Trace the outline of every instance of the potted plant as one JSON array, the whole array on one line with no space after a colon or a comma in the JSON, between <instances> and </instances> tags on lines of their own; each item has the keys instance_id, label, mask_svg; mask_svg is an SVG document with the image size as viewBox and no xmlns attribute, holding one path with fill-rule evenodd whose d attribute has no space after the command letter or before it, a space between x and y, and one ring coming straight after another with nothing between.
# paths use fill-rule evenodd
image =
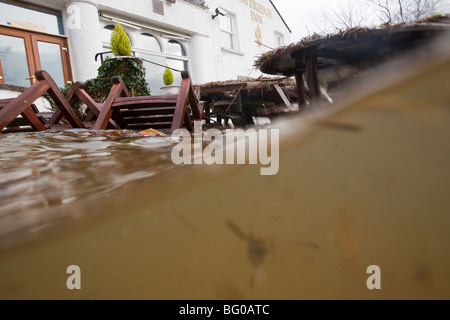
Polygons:
<instances>
[{"instance_id":1,"label":"potted plant","mask_svg":"<svg viewBox=\"0 0 450 320\"><path fill-rule=\"evenodd\" d=\"M98 77L88 80L84 84L85 89L96 102L103 102L110 91L112 86L112 76L120 76L125 84L131 96L150 96L151 92L148 84L146 80L146 71L142 59L132 55L131 42L122 26L117 22L110 38L110 46L113 56L106 58L98 69Z\"/></svg>"},{"instance_id":2,"label":"potted plant","mask_svg":"<svg viewBox=\"0 0 450 320\"><path fill-rule=\"evenodd\" d=\"M178 94L179 90L180 87L177 85L173 85L174 79L173 73L171 69L166 65L165 72L164 70L163 76L163 80L164 86L160 88L163 90L164 90L167 95L174 94Z\"/></svg>"}]
</instances>

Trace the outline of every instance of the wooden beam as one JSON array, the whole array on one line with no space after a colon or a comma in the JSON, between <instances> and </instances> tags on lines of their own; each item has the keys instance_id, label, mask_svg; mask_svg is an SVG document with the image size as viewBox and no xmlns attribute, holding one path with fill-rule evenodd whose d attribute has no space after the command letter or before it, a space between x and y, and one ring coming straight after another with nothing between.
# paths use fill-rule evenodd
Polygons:
<instances>
[{"instance_id":1,"label":"wooden beam","mask_svg":"<svg viewBox=\"0 0 450 320\"><path fill-rule=\"evenodd\" d=\"M76 82L71 88L71 89L66 96L66 99L71 106L74 102L75 94L78 89L82 87L82 85L80 82ZM61 120L63 116L63 115L60 109L59 109L55 111L49 122L53 124L58 124Z\"/></svg>"},{"instance_id":2,"label":"wooden beam","mask_svg":"<svg viewBox=\"0 0 450 320\"><path fill-rule=\"evenodd\" d=\"M12 99L5 107L0 110L0 131L2 130L28 108L30 107L32 103L45 93L49 88L49 84L45 81L37 81L20 95L16 98Z\"/></svg>"},{"instance_id":3,"label":"wooden beam","mask_svg":"<svg viewBox=\"0 0 450 320\"><path fill-rule=\"evenodd\" d=\"M319 80L318 75L317 61L317 57L313 55L311 55L307 57L306 66L306 78L309 90L309 95L310 101L320 96Z\"/></svg>"},{"instance_id":4,"label":"wooden beam","mask_svg":"<svg viewBox=\"0 0 450 320\"><path fill-rule=\"evenodd\" d=\"M47 129L37 115L35 111L32 107L33 106L29 106L22 114L22 118L23 117L29 121L33 129L37 131L44 131Z\"/></svg>"},{"instance_id":5,"label":"wooden beam","mask_svg":"<svg viewBox=\"0 0 450 320\"><path fill-rule=\"evenodd\" d=\"M185 76L187 75L182 73L182 80L178 97L175 111L171 129L172 132L183 127L183 123L185 119L185 114L187 111L188 98L190 86L190 78Z\"/></svg>"},{"instance_id":6,"label":"wooden beam","mask_svg":"<svg viewBox=\"0 0 450 320\"><path fill-rule=\"evenodd\" d=\"M292 108L292 104L291 103L287 97L284 92L278 84L276 84L275 83L274 88L276 92L279 96L283 102L283 104L290 108Z\"/></svg>"},{"instance_id":7,"label":"wooden beam","mask_svg":"<svg viewBox=\"0 0 450 320\"><path fill-rule=\"evenodd\" d=\"M41 70L36 72L35 75L38 81L44 81L48 84L49 88L47 92L61 111L65 118L70 123L73 128L85 128L85 127L81 120L75 112L71 107L66 98L62 93L51 76L45 71Z\"/></svg>"},{"instance_id":8,"label":"wooden beam","mask_svg":"<svg viewBox=\"0 0 450 320\"><path fill-rule=\"evenodd\" d=\"M297 94L298 98L299 108L304 107L306 107L307 103L307 96L304 82L304 78L303 73L298 73L295 75L296 85Z\"/></svg>"},{"instance_id":9,"label":"wooden beam","mask_svg":"<svg viewBox=\"0 0 450 320\"><path fill-rule=\"evenodd\" d=\"M121 77L117 76L113 78L113 86L107 98L104 103L97 120L94 125L92 129L95 130L106 130L109 122L113 113L112 105L115 99L119 97L123 97L130 96L128 91Z\"/></svg>"}]
</instances>

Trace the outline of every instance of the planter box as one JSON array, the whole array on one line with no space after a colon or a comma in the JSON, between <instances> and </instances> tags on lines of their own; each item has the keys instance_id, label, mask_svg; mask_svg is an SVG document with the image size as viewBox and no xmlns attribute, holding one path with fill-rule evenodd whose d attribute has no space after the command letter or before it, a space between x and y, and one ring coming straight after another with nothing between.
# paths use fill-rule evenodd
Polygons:
<instances>
[{"instance_id":1,"label":"planter box","mask_svg":"<svg viewBox=\"0 0 450 320\"><path fill-rule=\"evenodd\" d=\"M166 95L180 94L179 93L180 86L176 85L167 85L169 86L164 86L160 88L165 92Z\"/></svg>"}]
</instances>

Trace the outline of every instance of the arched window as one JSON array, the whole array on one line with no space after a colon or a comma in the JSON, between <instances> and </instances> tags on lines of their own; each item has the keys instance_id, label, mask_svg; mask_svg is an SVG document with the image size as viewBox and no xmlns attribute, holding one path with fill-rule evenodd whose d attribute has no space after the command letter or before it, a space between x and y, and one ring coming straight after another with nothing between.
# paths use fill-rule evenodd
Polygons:
<instances>
[{"instance_id":1,"label":"arched window","mask_svg":"<svg viewBox=\"0 0 450 320\"><path fill-rule=\"evenodd\" d=\"M169 55L174 56L187 57L186 52L183 46L178 42L174 40L169 40L167 44L166 45L166 53ZM176 59L167 57L166 62L169 67L170 67L180 71L184 70L188 70L187 60ZM174 72L174 83L181 83L181 73L178 72Z\"/></svg>"},{"instance_id":2,"label":"arched window","mask_svg":"<svg viewBox=\"0 0 450 320\"><path fill-rule=\"evenodd\" d=\"M181 56L186 56L186 52L183 46L178 42L174 40L169 40L166 46L166 52L169 54Z\"/></svg>"},{"instance_id":3,"label":"arched window","mask_svg":"<svg viewBox=\"0 0 450 320\"><path fill-rule=\"evenodd\" d=\"M141 49L149 51L157 52L161 52L161 46L157 39L153 36L147 33L142 33L138 38L135 46L137 49Z\"/></svg>"},{"instance_id":4,"label":"arched window","mask_svg":"<svg viewBox=\"0 0 450 320\"><path fill-rule=\"evenodd\" d=\"M147 33L143 33L137 38L135 49L139 57L143 59L144 66L146 70L146 79L150 87L151 93L155 95L163 93L160 88L163 86L162 75L165 69L161 66L165 66L165 59L162 53L161 46L157 39L153 36Z\"/></svg>"},{"instance_id":5,"label":"arched window","mask_svg":"<svg viewBox=\"0 0 450 320\"><path fill-rule=\"evenodd\" d=\"M188 69L186 51L180 43L174 40L168 40L165 44L165 51L162 50L162 46L156 37L148 33L141 33L137 39L134 48L138 56L144 60L144 66L146 70L146 79L149 84L152 94L156 95L163 94L161 87L164 86L163 79L163 75L166 65L172 68L181 71ZM174 85L178 85L181 84L181 73L174 71Z\"/></svg>"},{"instance_id":6,"label":"arched window","mask_svg":"<svg viewBox=\"0 0 450 320\"><path fill-rule=\"evenodd\" d=\"M164 36L152 35L152 31L148 30L143 30L139 33L135 30L130 30L130 34L128 33L129 38L135 40L132 44L132 49L136 55L142 59L146 70L146 79L149 85L152 94L157 95L165 93L160 88L164 86L163 79L163 75L166 65L179 71L188 70L188 58L187 53L183 45L177 41ZM115 26L112 23L104 26L102 33L102 40L104 51L109 51L111 34ZM174 85L180 85L182 80L181 76L181 72L174 71ZM133 38L129 37L131 33Z\"/></svg>"}]
</instances>

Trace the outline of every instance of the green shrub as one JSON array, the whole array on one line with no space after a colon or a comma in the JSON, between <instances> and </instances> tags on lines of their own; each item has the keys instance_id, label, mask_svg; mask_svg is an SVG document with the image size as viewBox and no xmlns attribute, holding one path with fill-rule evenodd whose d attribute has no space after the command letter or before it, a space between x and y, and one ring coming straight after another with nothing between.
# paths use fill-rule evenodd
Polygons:
<instances>
[{"instance_id":1,"label":"green shrub","mask_svg":"<svg viewBox=\"0 0 450 320\"><path fill-rule=\"evenodd\" d=\"M97 102L103 102L109 93L113 85L112 80L112 76L120 76L124 82L131 96L148 96L152 94L145 78L145 69L142 60L138 58L119 58L107 58L103 63L98 70L98 77L85 82L84 87L87 93Z\"/></svg>"},{"instance_id":2,"label":"green shrub","mask_svg":"<svg viewBox=\"0 0 450 320\"><path fill-rule=\"evenodd\" d=\"M81 101L77 101L72 105L71 106L72 108L78 116L82 116L84 112L83 104ZM58 106L57 105L51 97L50 97L47 93L42 96L49 102L50 107L49 105L50 110L54 112L58 110ZM69 84L64 88L60 88L61 91L64 96L67 96L73 85L74 84Z\"/></svg>"},{"instance_id":3,"label":"green shrub","mask_svg":"<svg viewBox=\"0 0 450 320\"><path fill-rule=\"evenodd\" d=\"M174 78L172 70L167 67L169 66L167 66L163 74L163 81L165 85L169 85L173 84L174 80Z\"/></svg>"},{"instance_id":4,"label":"green shrub","mask_svg":"<svg viewBox=\"0 0 450 320\"><path fill-rule=\"evenodd\" d=\"M145 79L145 69L142 60L138 58L115 58L107 58L102 64L98 70L98 75L96 78L88 80L84 83L84 90L97 102L102 103L108 95L113 85L112 80L112 76L120 76L124 82L131 96L151 96L151 91ZM83 115L83 105L79 100L71 106L80 117ZM44 97L49 101L51 111L57 111L58 107L50 96L46 94ZM60 88L61 92L65 95L70 91L72 85L69 85L65 88Z\"/></svg>"},{"instance_id":5,"label":"green shrub","mask_svg":"<svg viewBox=\"0 0 450 320\"><path fill-rule=\"evenodd\" d=\"M130 39L128 37L126 33L122 27L121 26L119 22L117 22L113 31L111 35L110 44L111 51L112 51L115 56L131 56L132 52Z\"/></svg>"}]
</instances>

